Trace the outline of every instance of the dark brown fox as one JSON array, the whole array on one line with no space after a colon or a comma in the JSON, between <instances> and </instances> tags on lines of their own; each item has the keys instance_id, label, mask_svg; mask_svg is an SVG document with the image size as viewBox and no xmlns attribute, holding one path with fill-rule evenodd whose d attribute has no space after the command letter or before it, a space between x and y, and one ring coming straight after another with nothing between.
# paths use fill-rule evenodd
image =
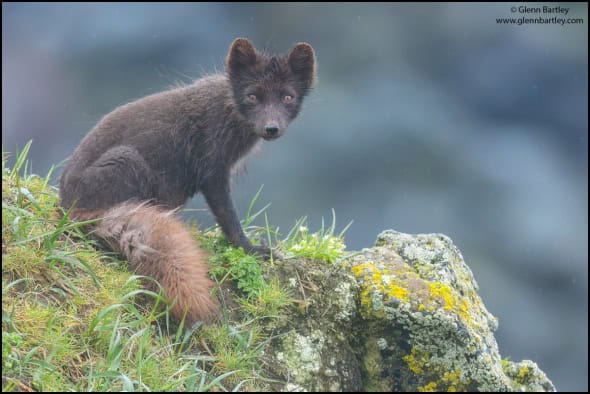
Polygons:
<instances>
[{"instance_id":1,"label":"dark brown fox","mask_svg":"<svg viewBox=\"0 0 590 394\"><path fill-rule=\"evenodd\" d=\"M276 57L256 50L248 39L239 38L232 43L227 56L225 73L207 76L190 85L152 95L119 107L104 117L82 141L71 157L60 179L61 205L67 209L72 208L72 217L81 220L105 218L93 226L94 234L113 250L126 258L136 273L153 277L162 285L171 300L177 300L171 312L178 321L185 316L188 322L202 321L209 322L217 316L218 304L209 293L214 284L208 277L207 255L195 242L175 213L194 193L202 192L218 223L229 241L248 252L270 256L271 251L266 246L254 246L244 234L230 196L230 178L234 165L263 139L269 141L279 138L300 110L303 99L309 93L315 78L316 61L312 47L305 43L296 44L286 56Z\"/></svg>"}]
</instances>

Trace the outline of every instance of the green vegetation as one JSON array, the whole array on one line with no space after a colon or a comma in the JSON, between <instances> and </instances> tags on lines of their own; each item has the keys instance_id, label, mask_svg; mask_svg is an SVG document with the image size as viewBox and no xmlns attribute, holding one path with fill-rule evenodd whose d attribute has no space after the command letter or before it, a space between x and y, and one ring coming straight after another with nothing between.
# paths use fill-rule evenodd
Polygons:
<instances>
[{"instance_id":1,"label":"green vegetation","mask_svg":"<svg viewBox=\"0 0 590 394\"><path fill-rule=\"evenodd\" d=\"M124 263L114 256L98 251L93 240L86 237L83 227L91 222L74 222L61 210L56 190L49 183L53 168L44 179L32 174L27 161L30 143L14 156L12 168L7 167L8 155L2 154L2 376L4 391L220 391L268 390L274 381L264 378L260 360L265 346L272 338L273 321L280 319L284 308L293 307L290 295L275 278L265 278L259 260L226 243L218 229L207 230L198 236L205 247L211 251L212 276L221 284L217 289L224 308L224 321L214 325L185 328L168 319L169 302L161 294L144 290L141 282L151 279L131 274ZM260 191L253 200L244 223L251 236L264 236L267 244L277 246L289 257L308 257L333 262L343 253L342 233L334 237L334 225L315 234L308 234L304 219L298 221L286 239L279 240L278 231L272 230L265 219L265 227L255 227L250 224L267 209L250 214Z\"/></svg>"},{"instance_id":2,"label":"green vegetation","mask_svg":"<svg viewBox=\"0 0 590 394\"><path fill-rule=\"evenodd\" d=\"M291 303L289 291L281 288L277 280L267 283L263 275L262 267L256 257L246 254L242 248L236 248L226 241L220 231L216 228L205 232L200 236L202 245L213 253L209 261L212 266L210 273L219 283L224 283L228 278L235 282L238 289L243 295L238 296L238 300L244 311L254 318L271 317L280 317L280 310ZM343 239L343 234L351 224L350 222L338 235L334 235L335 227L335 213L330 227L326 230L322 219L322 226L318 232L309 234L306 225L307 217L297 220L285 239L280 240L278 229L272 229L268 224L268 220L265 213L265 227L252 226L251 223L268 209L268 204L252 215L252 210L261 192L261 187L252 200L246 213L246 217L242 223L247 232L255 239L262 240L271 247L275 245L282 253L287 252L286 258L313 258L332 263L344 255L345 246ZM274 264L272 259L265 264Z\"/></svg>"},{"instance_id":3,"label":"green vegetation","mask_svg":"<svg viewBox=\"0 0 590 394\"><path fill-rule=\"evenodd\" d=\"M284 248L295 257L305 257L319 259L328 262L333 262L344 255L345 245L343 241L343 235L353 222L350 222L338 235L334 235L336 215L332 210L333 218L331 226L325 229L323 218L321 228L317 233L309 234L307 223L307 217L299 219L289 233L284 243Z\"/></svg>"}]
</instances>

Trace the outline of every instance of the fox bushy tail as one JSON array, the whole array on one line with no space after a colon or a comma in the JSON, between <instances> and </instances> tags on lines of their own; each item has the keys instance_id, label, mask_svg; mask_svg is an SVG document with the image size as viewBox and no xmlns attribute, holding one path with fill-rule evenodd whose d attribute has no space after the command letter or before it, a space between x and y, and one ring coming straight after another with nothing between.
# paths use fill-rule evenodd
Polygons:
<instances>
[{"instance_id":1,"label":"fox bushy tail","mask_svg":"<svg viewBox=\"0 0 590 394\"><path fill-rule=\"evenodd\" d=\"M191 324L197 321L212 322L217 316L218 304L210 294L214 283L208 276L207 253L197 245L187 228L176 216L176 210L167 210L142 202L127 202L103 211L78 211L74 216L80 219L87 219L91 217L104 217L94 227L94 235L104 241L114 252L118 253L128 260L131 268L135 273L155 278L166 291L169 300L175 302L170 314L179 321L186 316L186 321Z\"/></svg>"}]
</instances>

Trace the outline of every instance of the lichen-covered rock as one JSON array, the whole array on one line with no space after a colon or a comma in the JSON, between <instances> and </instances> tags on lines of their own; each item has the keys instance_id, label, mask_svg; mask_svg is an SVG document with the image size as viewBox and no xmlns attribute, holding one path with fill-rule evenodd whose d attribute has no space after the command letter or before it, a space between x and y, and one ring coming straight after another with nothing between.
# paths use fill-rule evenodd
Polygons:
<instances>
[{"instance_id":1,"label":"lichen-covered rock","mask_svg":"<svg viewBox=\"0 0 590 394\"><path fill-rule=\"evenodd\" d=\"M265 267L268 276L280 279L284 286L289 288L294 298L298 299L297 308L290 312L287 319L283 319L275 330L270 346L265 350L266 368L268 372L289 383L278 389L282 391L358 391L362 389L361 370L358 358L352 347L353 339L353 322L358 315L356 303L357 285L353 276L340 266L313 259L292 259L275 262L273 267Z\"/></svg>"},{"instance_id":2,"label":"lichen-covered rock","mask_svg":"<svg viewBox=\"0 0 590 394\"><path fill-rule=\"evenodd\" d=\"M493 333L498 325L497 319L488 312L479 297L477 284L459 251L447 236L439 234L408 235L389 230L380 234L374 247L355 253L332 265L314 260L288 260L268 271L267 275L278 276L286 286L290 286L300 306L284 320L267 352L269 370L289 384L283 387L284 391L520 391L555 391L554 386L533 362L527 361L515 363L501 359Z\"/></svg>"},{"instance_id":3,"label":"lichen-covered rock","mask_svg":"<svg viewBox=\"0 0 590 394\"><path fill-rule=\"evenodd\" d=\"M502 364L505 374L511 379L513 391L531 391L536 392L551 391L555 391L555 388L544 372L539 369L536 363L529 360L526 360L516 363L503 360Z\"/></svg>"}]
</instances>

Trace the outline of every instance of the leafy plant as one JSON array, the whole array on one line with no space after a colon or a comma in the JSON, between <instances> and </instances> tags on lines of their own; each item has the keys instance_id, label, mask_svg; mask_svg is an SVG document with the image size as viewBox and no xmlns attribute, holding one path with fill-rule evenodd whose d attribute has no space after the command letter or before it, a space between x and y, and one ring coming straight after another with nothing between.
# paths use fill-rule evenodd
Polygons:
<instances>
[{"instance_id":1,"label":"leafy plant","mask_svg":"<svg viewBox=\"0 0 590 394\"><path fill-rule=\"evenodd\" d=\"M320 230L314 233L310 233L307 224L307 217L300 218L291 229L283 242L283 248L289 252L294 257L304 257L320 259L331 263L335 261L344 254L345 247L343 235L352 223L352 221L338 234L334 236L336 218L335 211L332 209L332 223L326 230L323 218Z\"/></svg>"}]
</instances>

